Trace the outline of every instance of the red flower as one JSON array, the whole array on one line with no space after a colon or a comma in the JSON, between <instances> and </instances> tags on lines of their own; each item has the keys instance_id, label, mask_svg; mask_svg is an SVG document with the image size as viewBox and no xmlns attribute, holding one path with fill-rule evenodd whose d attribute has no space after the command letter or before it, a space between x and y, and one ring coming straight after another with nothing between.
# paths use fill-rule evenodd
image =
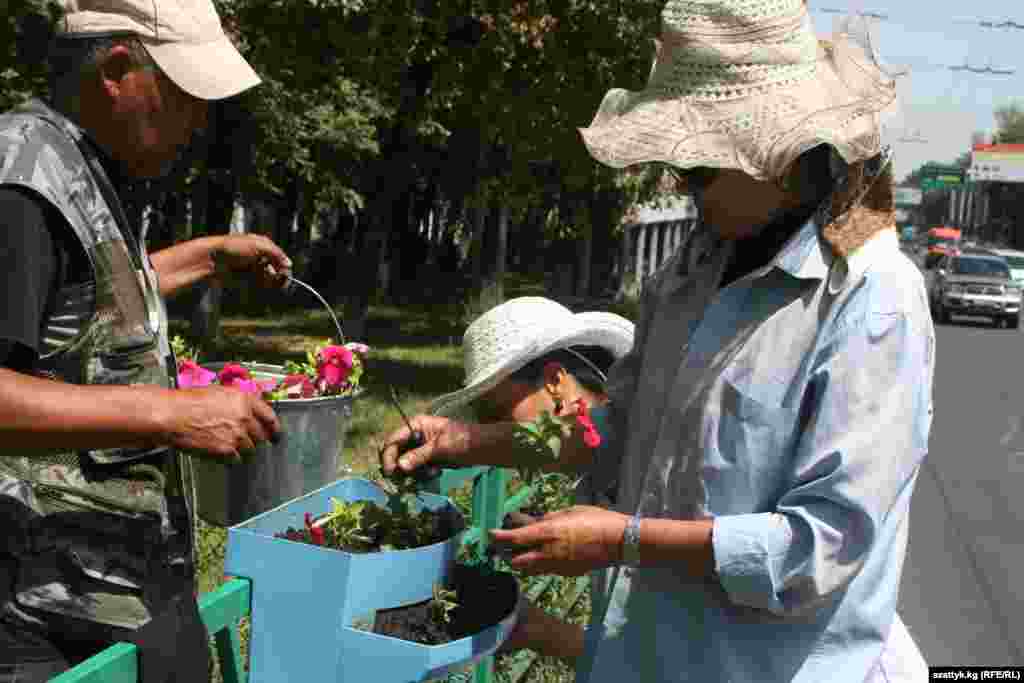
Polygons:
<instances>
[{"instance_id":1,"label":"red flower","mask_svg":"<svg viewBox=\"0 0 1024 683\"><path fill-rule=\"evenodd\" d=\"M196 362L186 359L181 359L178 364L178 384L180 388L203 387L210 385L216 377L215 373L199 366Z\"/></svg>"},{"instance_id":2,"label":"red flower","mask_svg":"<svg viewBox=\"0 0 1024 683\"><path fill-rule=\"evenodd\" d=\"M600 434L597 430L589 415L589 409L586 403L581 399L577 399L574 403L577 411L576 420L577 425L583 430L583 439L586 446L592 449L600 446L602 439Z\"/></svg>"},{"instance_id":3,"label":"red flower","mask_svg":"<svg viewBox=\"0 0 1024 683\"><path fill-rule=\"evenodd\" d=\"M325 530L321 527L315 527L313 524L312 514L306 511L304 521L305 521L305 525L311 536L313 543L321 546L325 544Z\"/></svg>"},{"instance_id":4,"label":"red flower","mask_svg":"<svg viewBox=\"0 0 1024 683\"><path fill-rule=\"evenodd\" d=\"M247 368L237 363L229 363L222 368L218 375L218 381L223 386L232 386L236 381L243 380L250 380L251 376Z\"/></svg>"},{"instance_id":5,"label":"red flower","mask_svg":"<svg viewBox=\"0 0 1024 683\"><path fill-rule=\"evenodd\" d=\"M308 398L314 397L315 393L315 387L311 379L306 374L294 374L286 377L282 382L282 387L286 389L288 397L293 398L297 397Z\"/></svg>"},{"instance_id":6,"label":"red flower","mask_svg":"<svg viewBox=\"0 0 1024 683\"><path fill-rule=\"evenodd\" d=\"M326 346L319 352L317 359L317 378L319 383L330 389L340 388L350 374L354 363L353 352L343 346Z\"/></svg>"}]
</instances>

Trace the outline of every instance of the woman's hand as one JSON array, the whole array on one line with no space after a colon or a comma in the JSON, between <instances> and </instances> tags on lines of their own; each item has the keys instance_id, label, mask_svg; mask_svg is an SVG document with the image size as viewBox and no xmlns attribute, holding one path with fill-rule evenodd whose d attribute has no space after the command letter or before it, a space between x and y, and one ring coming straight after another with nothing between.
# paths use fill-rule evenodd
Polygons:
<instances>
[{"instance_id":1,"label":"woman's hand","mask_svg":"<svg viewBox=\"0 0 1024 683\"><path fill-rule=\"evenodd\" d=\"M620 560L621 542L628 519L626 515L591 506L575 506L568 509L547 514L535 523L512 530L490 530L491 538L509 560L511 566L527 575L550 574L565 576L580 576L590 571L610 566Z\"/></svg>"},{"instance_id":2,"label":"woman's hand","mask_svg":"<svg viewBox=\"0 0 1024 683\"><path fill-rule=\"evenodd\" d=\"M470 425L442 417L419 415L410 420L413 430L420 432L424 439L424 445L404 453L404 445L411 440L412 434L408 426L404 426L388 435L380 454L381 469L385 476L392 476L395 472L408 473L429 464L464 465L463 459L468 452L470 445Z\"/></svg>"},{"instance_id":3,"label":"woman's hand","mask_svg":"<svg viewBox=\"0 0 1024 683\"><path fill-rule=\"evenodd\" d=\"M213 250L212 256L219 272L250 276L260 285L267 288L279 288L287 284L287 275L290 271L292 263L283 250L266 236L255 234L236 234L223 236Z\"/></svg>"}]
</instances>

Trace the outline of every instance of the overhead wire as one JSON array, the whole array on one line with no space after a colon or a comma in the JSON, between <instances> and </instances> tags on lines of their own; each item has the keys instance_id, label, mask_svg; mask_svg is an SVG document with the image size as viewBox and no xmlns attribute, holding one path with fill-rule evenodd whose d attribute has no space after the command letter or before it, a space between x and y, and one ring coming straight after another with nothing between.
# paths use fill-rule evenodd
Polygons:
<instances>
[{"instance_id":1,"label":"overhead wire","mask_svg":"<svg viewBox=\"0 0 1024 683\"><path fill-rule=\"evenodd\" d=\"M988 76L1009 76L1016 75L1018 69L1010 67L994 67L991 62L984 66L973 65L967 61L962 64L937 64L913 59L919 64L916 68L920 70L938 71L945 70L952 72ZM854 16L872 19L876 21L910 27L920 25L920 17L915 18L913 22L901 22L895 19L888 13L864 9L829 7L814 7L810 11L825 14ZM949 19L950 23L973 26L984 29L1003 30L1024 30L1024 24L1010 19L992 20L975 17L960 17ZM889 59L888 61L902 65L908 65L908 60Z\"/></svg>"},{"instance_id":2,"label":"overhead wire","mask_svg":"<svg viewBox=\"0 0 1024 683\"><path fill-rule=\"evenodd\" d=\"M886 68L895 77L906 77L912 72L947 72L952 76L946 95L950 95L958 87L967 87L970 91L974 90L973 82L978 78L988 79L1018 76L1016 67L1007 66L995 67L991 59L984 65L965 59L963 63L943 63L920 57L906 58L885 56ZM868 8L862 0L850 0L850 6L845 8L830 6L808 8L813 12L832 15L841 15L869 19L872 25L891 25L905 27L911 31L922 28L920 16L900 22L899 15L894 16L885 11L876 11ZM976 17L958 17L942 21L947 25L943 30L948 31L948 22L987 31L1001 30L1010 31L1024 29L1024 24L1010 19L994 20ZM900 144L921 145L928 144L930 140L922 135L920 130L908 127L895 140Z\"/></svg>"}]
</instances>

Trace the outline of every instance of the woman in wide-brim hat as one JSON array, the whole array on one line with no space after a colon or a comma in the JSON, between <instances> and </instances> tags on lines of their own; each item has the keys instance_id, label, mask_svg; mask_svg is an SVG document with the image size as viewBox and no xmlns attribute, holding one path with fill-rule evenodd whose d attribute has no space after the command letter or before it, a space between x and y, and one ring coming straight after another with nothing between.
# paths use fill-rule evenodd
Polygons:
<instances>
[{"instance_id":1,"label":"woman in wide-brim hat","mask_svg":"<svg viewBox=\"0 0 1024 683\"><path fill-rule=\"evenodd\" d=\"M934 336L920 273L899 251L895 230L890 151L883 143L883 119L896 105L895 81L874 59L867 38L854 36L850 26L823 42L816 39L804 0L669 0L664 10L662 36L648 86L642 92L611 91L582 136L594 158L613 167L660 162L679 174L697 200L702 224L645 287L634 349L612 369L610 434L595 459L622 458L613 506L576 506L521 529L492 531L492 538L513 551L509 562L529 574L598 572L586 650L577 654L578 681L851 682L892 679L893 670L884 664L890 634L905 635L895 614L910 499L929 435ZM398 458L398 444L409 437L407 428L393 433L383 456L385 469L413 469L431 461L510 466L522 458L515 424L473 425L420 415L413 424L428 437L425 445ZM569 462L587 449L579 438L561 444Z\"/></svg>"}]
</instances>

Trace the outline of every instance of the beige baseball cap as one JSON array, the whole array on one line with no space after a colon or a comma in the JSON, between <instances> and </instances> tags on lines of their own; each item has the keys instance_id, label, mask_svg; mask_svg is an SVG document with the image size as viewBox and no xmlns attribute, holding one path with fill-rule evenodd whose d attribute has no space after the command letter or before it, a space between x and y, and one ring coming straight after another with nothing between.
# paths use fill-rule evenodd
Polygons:
<instances>
[{"instance_id":1,"label":"beige baseball cap","mask_svg":"<svg viewBox=\"0 0 1024 683\"><path fill-rule=\"evenodd\" d=\"M260 83L261 79L234 46L226 34L211 0L60 0L64 15L57 28L57 35L64 38L99 34L128 33L137 36L153 59L172 81L187 93L204 100L219 100L234 96Z\"/></svg>"}]
</instances>

